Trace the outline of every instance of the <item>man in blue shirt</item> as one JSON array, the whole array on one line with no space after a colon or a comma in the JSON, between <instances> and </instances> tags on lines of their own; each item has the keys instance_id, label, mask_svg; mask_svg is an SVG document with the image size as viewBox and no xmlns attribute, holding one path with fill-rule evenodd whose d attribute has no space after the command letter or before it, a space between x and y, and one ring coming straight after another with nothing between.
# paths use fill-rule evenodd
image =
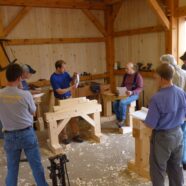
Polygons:
<instances>
[{"instance_id":1,"label":"man in blue shirt","mask_svg":"<svg viewBox=\"0 0 186 186\"><path fill-rule=\"evenodd\" d=\"M76 74L74 73L73 79L67 71L66 73L66 62L62 60L58 60L55 64L56 71L51 75L50 80L54 93L55 98L61 100L71 98L71 91L76 88L76 86L73 82L75 79ZM70 122L71 128L74 135L73 140L73 141L81 143L83 141L80 136L79 133L79 129L76 120L76 118L72 118ZM67 135L66 128L66 127L65 127L62 132L63 142L65 144L69 144L70 142L70 138L69 140ZM72 83L73 85L70 84Z\"/></svg>"},{"instance_id":2,"label":"man in blue shirt","mask_svg":"<svg viewBox=\"0 0 186 186\"><path fill-rule=\"evenodd\" d=\"M185 122L184 121L186 114L186 96L185 92L178 87L172 84L172 80L174 72L173 68L168 64L162 64L157 68L156 73L156 80L160 89L151 99L149 106L149 110L147 116L145 120L145 124L149 127L153 129L151 138L150 149L150 172L151 180L154 186L164 186L164 182L165 178L167 172L169 180L169 185L174 186L183 186L184 180L183 182L182 162L183 134L181 129L181 125Z\"/></svg>"}]
</instances>

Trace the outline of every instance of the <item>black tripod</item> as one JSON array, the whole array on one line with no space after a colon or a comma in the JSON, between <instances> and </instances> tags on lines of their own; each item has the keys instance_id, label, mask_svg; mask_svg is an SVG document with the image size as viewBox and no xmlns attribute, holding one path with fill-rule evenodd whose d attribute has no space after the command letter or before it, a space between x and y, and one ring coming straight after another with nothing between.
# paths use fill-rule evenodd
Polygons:
<instances>
[{"instance_id":1,"label":"black tripod","mask_svg":"<svg viewBox=\"0 0 186 186\"><path fill-rule=\"evenodd\" d=\"M69 161L66 156L65 154L61 154L54 156L49 158L49 159L51 166L47 168L50 170L50 177L52 180L52 182L53 186L61 186L66 186L65 175L66 173L68 184L70 186L69 179L66 166L66 162L70 162ZM58 185L58 181L59 181L59 185Z\"/></svg>"}]
</instances>

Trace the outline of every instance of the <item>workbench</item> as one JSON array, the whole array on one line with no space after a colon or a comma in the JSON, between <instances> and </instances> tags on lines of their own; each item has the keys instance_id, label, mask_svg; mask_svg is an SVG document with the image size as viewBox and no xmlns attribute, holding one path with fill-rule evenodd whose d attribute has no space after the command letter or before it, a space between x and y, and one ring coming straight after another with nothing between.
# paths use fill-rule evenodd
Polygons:
<instances>
[{"instance_id":1,"label":"workbench","mask_svg":"<svg viewBox=\"0 0 186 186\"><path fill-rule=\"evenodd\" d=\"M71 98L63 100L58 100L58 105L53 107L53 111L51 112L45 113L45 120L48 124L48 129L49 139L48 144L50 149L55 153L62 153L63 151L62 147L59 143L59 139L58 136L59 136L61 132L70 120L75 117L80 117L84 119L91 125L92 129L92 136L96 141L100 142L101 138L101 132L100 117L100 113L102 109L101 105L97 103L97 100L90 100L85 97L80 97L82 98Z\"/></svg>"},{"instance_id":2,"label":"workbench","mask_svg":"<svg viewBox=\"0 0 186 186\"><path fill-rule=\"evenodd\" d=\"M128 162L128 168L129 170L134 172L143 177L150 179L149 170L149 163L150 145L150 139L152 131L153 130L147 127L146 127L142 120L134 118L133 119L133 129L132 133L134 138L135 138L135 159Z\"/></svg>"}]
</instances>

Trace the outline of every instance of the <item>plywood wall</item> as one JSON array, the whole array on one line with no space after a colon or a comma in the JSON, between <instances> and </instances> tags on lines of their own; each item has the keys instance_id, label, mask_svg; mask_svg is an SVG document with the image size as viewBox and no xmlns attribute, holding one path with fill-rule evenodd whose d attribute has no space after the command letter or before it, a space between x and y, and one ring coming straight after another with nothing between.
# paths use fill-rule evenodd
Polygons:
<instances>
[{"instance_id":1,"label":"plywood wall","mask_svg":"<svg viewBox=\"0 0 186 186\"><path fill-rule=\"evenodd\" d=\"M40 45L12 46L8 47L8 51L11 58L16 57L20 63L26 63L32 65L36 69L38 73L32 77L31 82L43 78L48 80L50 76L54 69L54 64L56 60L60 59L64 59L67 63L69 72L85 72L83 71L94 73L104 73L106 69L105 52L105 43L82 43L80 44L64 44L44 45ZM23 19L10 34L7 38L14 39L21 39L44 38L60 38L83 37L100 37L102 36L98 30L82 12L81 10L57 9L37 8L33 8ZM20 9L16 7L1 7L2 15L3 13L4 26L8 25L8 24L15 16ZM103 11L92 11L97 18L102 23L104 22L104 18Z\"/></svg>"},{"instance_id":2,"label":"plywood wall","mask_svg":"<svg viewBox=\"0 0 186 186\"><path fill-rule=\"evenodd\" d=\"M159 33L155 33L137 35L125 37L119 37L115 39L115 59L120 62L124 66L128 62L133 62L135 63L140 62L145 64L148 63L152 63L154 69L159 63L160 65L159 59L161 55L165 53L165 36L163 32ZM118 31L154 26L160 24L157 17L154 13L149 7L146 1L140 0L131 0L129 1L124 1L117 18L115 22L115 30ZM150 98L156 90L154 83L152 79L145 79L144 82L145 82L144 86L145 94L145 103L147 104ZM117 83L119 86L122 80L122 77L117 77Z\"/></svg>"}]
</instances>

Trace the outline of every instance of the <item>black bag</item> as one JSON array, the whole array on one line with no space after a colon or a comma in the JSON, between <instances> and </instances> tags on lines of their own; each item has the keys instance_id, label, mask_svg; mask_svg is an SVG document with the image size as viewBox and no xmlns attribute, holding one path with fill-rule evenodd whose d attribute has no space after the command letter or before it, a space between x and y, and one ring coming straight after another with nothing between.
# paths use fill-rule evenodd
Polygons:
<instances>
[{"instance_id":1,"label":"black bag","mask_svg":"<svg viewBox=\"0 0 186 186\"><path fill-rule=\"evenodd\" d=\"M90 86L90 90L94 93L100 93L100 84L98 83L92 83Z\"/></svg>"}]
</instances>

